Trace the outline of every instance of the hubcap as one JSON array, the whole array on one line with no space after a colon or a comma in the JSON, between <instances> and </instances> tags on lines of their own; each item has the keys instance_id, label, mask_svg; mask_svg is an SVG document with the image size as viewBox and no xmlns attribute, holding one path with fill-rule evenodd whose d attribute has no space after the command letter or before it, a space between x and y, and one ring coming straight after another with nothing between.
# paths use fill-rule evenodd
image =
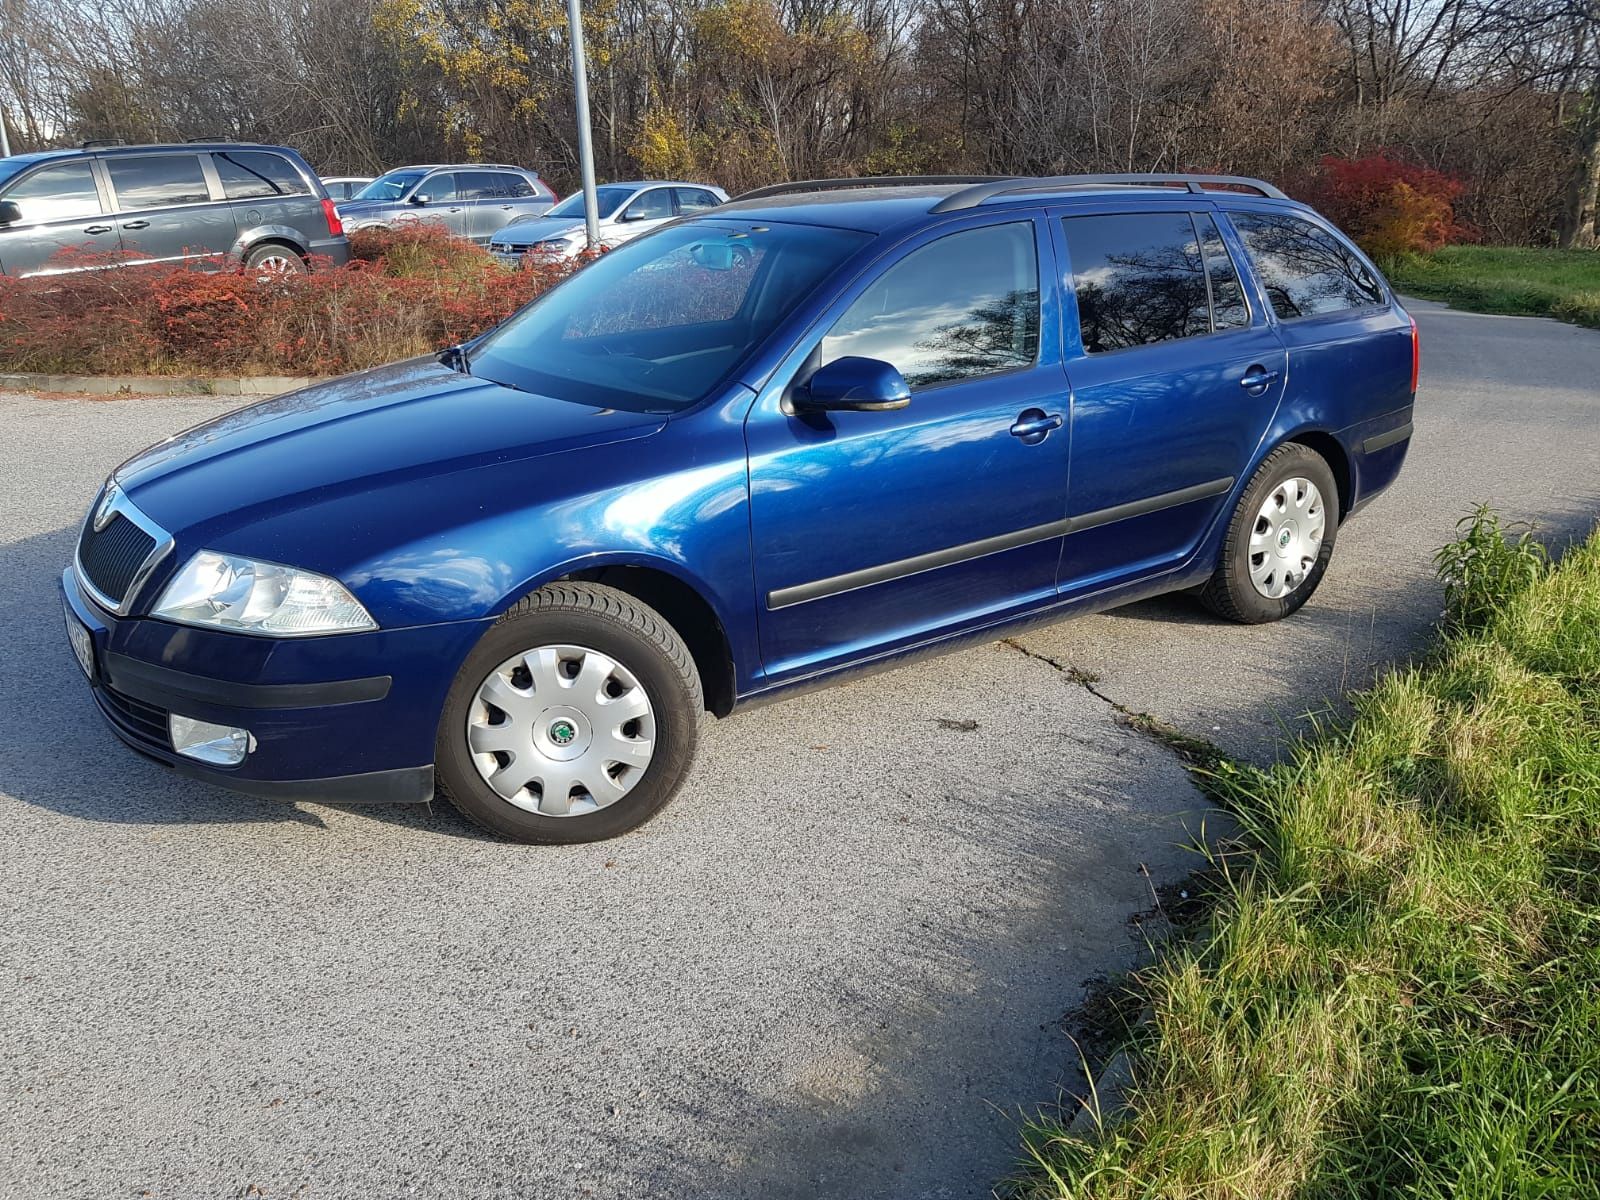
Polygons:
<instances>
[{"instance_id":1,"label":"hubcap","mask_svg":"<svg viewBox=\"0 0 1600 1200\"><path fill-rule=\"evenodd\" d=\"M592 649L570 645L542 646L504 661L478 687L466 721L466 741L479 774L500 797L520 808L546 816L574 816L595 811L621 799L640 782L654 754L655 726L651 700L634 675L610 657Z\"/></svg>"},{"instance_id":2,"label":"hubcap","mask_svg":"<svg viewBox=\"0 0 1600 1200\"><path fill-rule=\"evenodd\" d=\"M1325 509L1319 489L1310 480L1298 477L1280 482L1265 499L1254 522L1249 543L1249 570L1253 585L1262 596L1275 599L1289 595L1304 583L1316 564L1326 530Z\"/></svg>"}]
</instances>

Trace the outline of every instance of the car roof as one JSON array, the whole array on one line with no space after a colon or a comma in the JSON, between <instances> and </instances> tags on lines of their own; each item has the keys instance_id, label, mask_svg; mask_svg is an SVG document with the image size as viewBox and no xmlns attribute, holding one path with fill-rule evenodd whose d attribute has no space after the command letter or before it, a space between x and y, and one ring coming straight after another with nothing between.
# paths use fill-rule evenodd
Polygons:
<instances>
[{"instance_id":1,"label":"car roof","mask_svg":"<svg viewBox=\"0 0 1600 1200\"><path fill-rule=\"evenodd\" d=\"M505 163L489 162L473 162L469 163L429 163L407 164L388 169L382 173L387 174L402 171L471 170L511 170L537 176L537 172L532 169Z\"/></svg>"},{"instance_id":2,"label":"car roof","mask_svg":"<svg viewBox=\"0 0 1600 1200\"><path fill-rule=\"evenodd\" d=\"M1170 203L1192 203L1198 199L1251 193L1251 198L1303 209L1271 184L1241 176L1121 174L1044 177L965 177L804 181L757 190L716 209L717 215L761 216L776 221L832 226L873 233L928 223L943 215L983 208L987 210L1099 200L1140 198Z\"/></svg>"}]
</instances>

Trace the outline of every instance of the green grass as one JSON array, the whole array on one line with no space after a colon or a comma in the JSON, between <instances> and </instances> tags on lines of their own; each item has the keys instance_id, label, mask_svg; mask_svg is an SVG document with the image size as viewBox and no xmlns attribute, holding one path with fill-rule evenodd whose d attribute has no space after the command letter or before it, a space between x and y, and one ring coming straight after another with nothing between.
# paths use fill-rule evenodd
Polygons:
<instances>
[{"instance_id":1,"label":"green grass","mask_svg":"<svg viewBox=\"0 0 1600 1200\"><path fill-rule=\"evenodd\" d=\"M1474 246L1452 246L1426 256L1412 255L1387 264L1386 272L1401 292L1448 302L1456 307L1483 312L1551 317L1600 328L1600 251Z\"/></svg>"},{"instance_id":2,"label":"green grass","mask_svg":"<svg viewBox=\"0 0 1600 1200\"><path fill-rule=\"evenodd\" d=\"M1392 674L1358 699L1350 722L1324 730L1271 771L1215 763L1207 783L1240 817L1243 845L1216 863L1212 916L1200 936L1168 951L1132 982L1154 1015L1130 1035L1135 1079L1124 1110L1085 1138L1045 1121L1025 1130L1030 1169L1014 1186L1021 1198L1407 1198L1600 1197L1600 531L1553 567L1530 539L1509 535L1484 511L1438 556L1449 608L1439 643L1424 664Z\"/></svg>"}]
</instances>

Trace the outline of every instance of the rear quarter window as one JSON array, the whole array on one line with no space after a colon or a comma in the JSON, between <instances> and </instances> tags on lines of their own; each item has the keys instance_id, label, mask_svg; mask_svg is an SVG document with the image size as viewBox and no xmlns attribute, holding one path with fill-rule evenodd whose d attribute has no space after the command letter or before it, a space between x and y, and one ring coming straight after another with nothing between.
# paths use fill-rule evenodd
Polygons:
<instances>
[{"instance_id":1,"label":"rear quarter window","mask_svg":"<svg viewBox=\"0 0 1600 1200\"><path fill-rule=\"evenodd\" d=\"M1350 247L1341 240L1307 220L1287 215L1237 211L1228 214L1264 287L1273 310L1280 320L1290 320L1382 305L1384 292L1375 277Z\"/></svg>"},{"instance_id":2,"label":"rear quarter window","mask_svg":"<svg viewBox=\"0 0 1600 1200\"><path fill-rule=\"evenodd\" d=\"M281 155L258 151L233 151L213 154L213 161L222 183L225 196L230 200L264 199L285 196L310 195L310 187L290 162Z\"/></svg>"}]
</instances>

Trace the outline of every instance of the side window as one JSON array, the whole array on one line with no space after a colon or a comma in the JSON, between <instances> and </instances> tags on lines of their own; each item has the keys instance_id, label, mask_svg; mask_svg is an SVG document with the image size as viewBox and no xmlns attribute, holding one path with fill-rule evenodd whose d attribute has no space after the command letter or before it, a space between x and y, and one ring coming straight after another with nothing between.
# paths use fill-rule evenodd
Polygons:
<instances>
[{"instance_id":1,"label":"side window","mask_svg":"<svg viewBox=\"0 0 1600 1200\"><path fill-rule=\"evenodd\" d=\"M636 220L666 219L672 217L674 213L670 189L664 188L655 188L642 193L629 204L624 214L626 218Z\"/></svg>"},{"instance_id":2,"label":"side window","mask_svg":"<svg viewBox=\"0 0 1600 1200\"><path fill-rule=\"evenodd\" d=\"M24 222L45 222L100 214L102 210L90 163L86 161L75 161L47 167L35 171L0 194L0 198L17 203Z\"/></svg>"},{"instance_id":3,"label":"side window","mask_svg":"<svg viewBox=\"0 0 1600 1200\"><path fill-rule=\"evenodd\" d=\"M125 211L208 202L210 195L198 155L168 154L144 156L109 156L103 160L109 172L118 210Z\"/></svg>"},{"instance_id":4,"label":"side window","mask_svg":"<svg viewBox=\"0 0 1600 1200\"><path fill-rule=\"evenodd\" d=\"M1282 215L1237 211L1229 214L1264 286L1277 317L1286 320L1371 306L1382 302L1382 290L1370 272L1347 246L1325 231L1303 219Z\"/></svg>"},{"instance_id":5,"label":"side window","mask_svg":"<svg viewBox=\"0 0 1600 1200\"><path fill-rule=\"evenodd\" d=\"M213 162L221 180L225 196L230 200L246 200L310 194L309 186L291 164L280 155L254 151L235 151L213 154Z\"/></svg>"},{"instance_id":6,"label":"side window","mask_svg":"<svg viewBox=\"0 0 1600 1200\"><path fill-rule=\"evenodd\" d=\"M875 358L894 364L913 388L986 375L1031 365L1038 355L1040 322L1037 250L1032 222L1016 222L953 233L915 250L883 273L846 311L821 342L819 365L848 355Z\"/></svg>"},{"instance_id":7,"label":"side window","mask_svg":"<svg viewBox=\"0 0 1600 1200\"><path fill-rule=\"evenodd\" d=\"M716 207L720 203L714 194L703 189L689 188L676 188L675 192L678 208L681 213L688 213Z\"/></svg>"},{"instance_id":8,"label":"side window","mask_svg":"<svg viewBox=\"0 0 1600 1200\"><path fill-rule=\"evenodd\" d=\"M1235 266L1221 238L1214 220L1209 214L1197 213L1193 215L1195 224L1200 233L1203 255L1209 279L1213 329L1218 331L1249 326L1250 315Z\"/></svg>"},{"instance_id":9,"label":"side window","mask_svg":"<svg viewBox=\"0 0 1600 1200\"><path fill-rule=\"evenodd\" d=\"M531 182L523 176L506 173L502 177L502 181L506 186L506 194L513 198L533 198L540 194Z\"/></svg>"},{"instance_id":10,"label":"side window","mask_svg":"<svg viewBox=\"0 0 1600 1200\"><path fill-rule=\"evenodd\" d=\"M419 186L415 195L433 204L448 202L457 199L457 190L456 177L452 174L447 172L433 175L428 178Z\"/></svg>"},{"instance_id":11,"label":"side window","mask_svg":"<svg viewBox=\"0 0 1600 1200\"><path fill-rule=\"evenodd\" d=\"M503 173L491 171L475 171L460 173L457 177L460 200L491 200L503 198L506 193L505 181L506 177Z\"/></svg>"},{"instance_id":12,"label":"side window","mask_svg":"<svg viewBox=\"0 0 1600 1200\"><path fill-rule=\"evenodd\" d=\"M1151 212L1064 218L1083 344L1087 353L1102 353L1208 333L1211 329L1205 268L1193 222L1188 212Z\"/></svg>"}]
</instances>

